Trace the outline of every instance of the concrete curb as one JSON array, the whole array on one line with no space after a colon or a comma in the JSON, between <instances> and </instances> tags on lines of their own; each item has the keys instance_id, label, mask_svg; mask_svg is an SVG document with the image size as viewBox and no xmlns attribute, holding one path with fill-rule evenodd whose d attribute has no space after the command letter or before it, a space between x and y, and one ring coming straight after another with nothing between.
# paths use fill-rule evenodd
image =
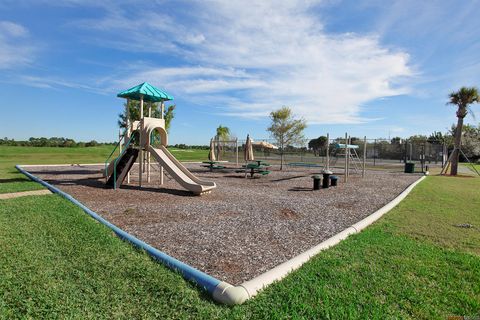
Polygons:
<instances>
[{"instance_id":1,"label":"concrete curb","mask_svg":"<svg viewBox=\"0 0 480 320\"><path fill-rule=\"evenodd\" d=\"M300 268L303 264L322 251L331 247L337 244L352 234L357 233L373 223L401 202L412 190L416 185L426 178L423 176L408 187L394 199L384 206L367 217L326 240L316 246L293 258L262 274L235 287L230 286L222 282L217 288L219 289L214 292L214 297L217 301L231 305L236 304L240 304L256 295L260 291L274 282L281 280L291 272Z\"/></svg>"},{"instance_id":2,"label":"concrete curb","mask_svg":"<svg viewBox=\"0 0 480 320\"><path fill-rule=\"evenodd\" d=\"M295 257L256 277L237 286L233 286L225 282L221 281L186 264L154 248L124 231L103 218L82 204L77 200L68 194L58 189L26 171L19 164L15 168L31 179L43 185L53 192L58 194L80 207L84 211L96 220L110 228L122 239L129 241L134 245L145 250L146 252L169 268L180 272L185 279L192 281L212 295L213 299L218 302L229 305L238 305L253 297L267 286L282 279L293 271L298 269L313 257L322 251L336 245L350 235L359 232L376 221L386 213L397 205L411 192L414 187L426 178L425 176L420 178L409 186L395 198L387 204L367 217L317 245Z\"/></svg>"},{"instance_id":3,"label":"concrete curb","mask_svg":"<svg viewBox=\"0 0 480 320\"><path fill-rule=\"evenodd\" d=\"M87 164L53 164L35 165L16 165L23 168L24 167L33 167L31 168L38 167L56 167L75 166L105 166L105 164L103 163L91 163Z\"/></svg>"},{"instance_id":4,"label":"concrete curb","mask_svg":"<svg viewBox=\"0 0 480 320\"><path fill-rule=\"evenodd\" d=\"M47 188L54 193L58 194L82 209L86 213L96 220L112 230L118 237L129 242L139 248L144 250L155 259L159 261L167 267L180 273L184 278L197 284L201 288L212 294L221 281L172 257L161 251L153 247L133 236L111 223L81 203L70 195L64 192L26 171L18 165L15 165L16 169L32 180L39 183Z\"/></svg>"}]
</instances>

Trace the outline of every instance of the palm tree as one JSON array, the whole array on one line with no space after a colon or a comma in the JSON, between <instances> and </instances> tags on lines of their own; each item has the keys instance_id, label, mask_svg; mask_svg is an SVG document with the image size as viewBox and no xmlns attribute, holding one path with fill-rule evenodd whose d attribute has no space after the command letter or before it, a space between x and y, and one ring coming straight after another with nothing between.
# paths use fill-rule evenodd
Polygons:
<instances>
[{"instance_id":1,"label":"palm tree","mask_svg":"<svg viewBox=\"0 0 480 320\"><path fill-rule=\"evenodd\" d=\"M221 151L220 140L224 141L229 139L230 133L230 129L221 125L219 125L219 126L216 130L217 150L217 159L220 160L220 153Z\"/></svg>"},{"instance_id":2,"label":"palm tree","mask_svg":"<svg viewBox=\"0 0 480 320\"><path fill-rule=\"evenodd\" d=\"M458 108L456 114L458 119L457 124L455 131L454 147L454 152L451 164L451 175L453 176L457 175L458 170L459 154L461 143L463 123L463 120L468 113L471 104L480 102L480 98L477 87L462 87L459 91L450 93L449 98L450 100L448 104L456 105Z\"/></svg>"}]
</instances>

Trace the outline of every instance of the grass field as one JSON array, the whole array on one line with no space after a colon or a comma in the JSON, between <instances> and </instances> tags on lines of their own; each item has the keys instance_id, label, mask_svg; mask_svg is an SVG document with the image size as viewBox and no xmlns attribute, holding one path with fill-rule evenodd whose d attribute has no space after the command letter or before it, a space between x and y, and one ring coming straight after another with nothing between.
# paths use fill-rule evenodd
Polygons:
<instances>
[{"instance_id":1,"label":"grass field","mask_svg":"<svg viewBox=\"0 0 480 320\"><path fill-rule=\"evenodd\" d=\"M278 319L282 318L339 319L351 318L364 319L408 318L415 319L438 319L453 315L479 316L480 310L480 216L477 211L480 206L480 178L456 178L431 176L417 186L405 200L378 222L359 234L353 235L335 247L320 254L282 281L269 287L254 299L241 306L231 308L218 305L194 286L121 240L70 203L55 195L0 200L0 318L155 318L195 318ZM476 228L459 228L454 225L469 223ZM25 163L20 157L16 162Z\"/></svg>"},{"instance_id":2,"label":"grass field","mask_svg":"<svg viewBox=\"0 0 480 320\"><path fill-rule=\"evenodd\" d=\"M103 163L113 150L113 146L104 146L77 148L34 147L20 147L0 146L0 193L16 192L23 191L41 189L42 187L38 184L31 182L13 167L17 164L58 164ZM184 150L171 148L171 152L180 160L183 161L206 160L208 156L208 150Z\"/></svg>"}]
</instances>

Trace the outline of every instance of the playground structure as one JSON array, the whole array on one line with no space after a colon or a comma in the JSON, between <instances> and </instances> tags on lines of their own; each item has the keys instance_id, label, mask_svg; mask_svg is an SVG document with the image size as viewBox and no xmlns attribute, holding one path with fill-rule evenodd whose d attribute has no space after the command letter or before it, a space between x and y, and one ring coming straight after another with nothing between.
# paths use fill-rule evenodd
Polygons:
<instances>
[{"instance_id":1,"label":"playground structure","mask_svg":"<svg viewBox=\"0 0 480 320\"><path fill-rule=\"evenodd\" d=\"M151 155L158 162L160 173L160 185L164 184L164 170L184 188L197 195L199 195L209 192L216 187L216 183L201 180L194 175L169 152L167 148L168 142L168 135L165 128L164 109L164 105L165 101L173 100L173 97L146 82L121 92L116 96L127 99L126 110L126 130L105 163L105 168L104 175L106 179L106 185L116 189L121 186L125 179L130 183L130 171L138 158L139 174L139 186L142 187L144 172L147 176L147 182L150 182L151 176ZM144 102L159 102L161 107L161 118L152 117L151 110L149 106L148 117L144 117ZM135 100L140 102L140 119L131 123L129 111L129 104L130 100ZM157 147L152 146L155 133L157 133L160 139L160 145ZM118 157L111 158L119 147L119 153Z\"/></svg>"},{"instance_id":2,"label":"playground structure","mask_svg":"<svg viewBox=\"0 0 480 320\"><path fill-rule=\"evenodd\" d=\"M240 165L239 164L239 149L244 150L246 142L246 140L240 140L237 138L232 138L228 140L221 140L216 136L210 140L210 152L214 152L212 153L215 154L215 159L219 161L225 160L225 155L229 162L235 162L236 166ZM279 148L274 145L263 140L257 141L252 141L252 146L254 149L269 150L276 150ZM241 143L238 142L241 141Z\"/></svg>"},{"instance_id":3,"label":"playground structure","mask_svg":"<svg viewBox=\"0 0 480 320\"><path fill-rule=\"evenodd\" d=\"M373 170L386 170L392 172L404 172L407 164L415 164L415 172L425 173L430 170L441 170L445 165L449 156L452 152L451 148L443 142L438 140L432 140L389 138L381 138L369 139L344 136L332 138L325 134L321 145L313 147L304 145L288 146L283 153L284 164L288 170L299 170L306 169L314 173L320 169L331 169L341 176L339 181L344 181L345 155L345 143L349 146L351 157L347 154L349 161L349 175L367 175ZM281 163L281 150L254 148L255 159L267 162L275 166ZM235 150L231 148L225 148L221 160L234 162L236 157ZM244 139L238 139L239 153L243 150ZM275 139L256 139L261 140L275 144ZM316 139L305 139L311 141Z\"/></svg>"},{"instance_id":4,"label":"playground structure","mask_svg":"<svg viewBox=\"0 0 480 320\"><path fill-rule=\"evenodd\" d=\"M364 137L363 156L361 161L356 150L359 149L359 145L355 145L351 143L351 138L346 132L345 137L345 143L338 143L334 144L335 158L332 164L330 158L330 145L331 144L327 143L327 157L325 167L324 169L328 171L332 166L334 167L337 162L339 158L344 158L344 181L347 182L351 171L352 166L355 173L359 173L361 167L362 177L365 177L366 157L366 137ZM327 141L329 141L329 134L327 134Z\"/></svg>"},{"instance_id":5,"label":"playground structure","mask_svg":"<svg viewBox=\"0 0 480 320\"><path fill-rule=\"evenodd\" d=\"M366 137L361 141L362 145L352 143L351 137L346 133L344 139L329 140L329 133L326 140L330 142L326 144L325 156L322 160L320 157L302 157L297 155L293 157L291 161L284 161L288 168L322 169L322 171L329 171L333 168L344 169L344 182L347 182L350 174L361 174L364 178L366 173L367 145ZM238 150L245 148L246 140L221 141L212 138L212 144L211 149L215 150L219 149L223 151L222 159L238 163ZM267 142L268 139L261 139L257 142L252 142L255 152L255 157L262 160L278 165L281 160L279 150L274 144Z\"/></svg>"},{"instance_id":6,"label":"playground structure","mask_svg":"<svg viewBox=\"0 0 480 320\"><path fill-rule=\"evenodd\" d=\"M220 161L222 160L223 155L226 151L234 154L234 158L230 160L234 160L237 166L239 165L239 147L238 138L236 138L228 140L220 140L217 136L211 139L211 150L215 154L215 158Z\"/></svg>"}]
</instances>

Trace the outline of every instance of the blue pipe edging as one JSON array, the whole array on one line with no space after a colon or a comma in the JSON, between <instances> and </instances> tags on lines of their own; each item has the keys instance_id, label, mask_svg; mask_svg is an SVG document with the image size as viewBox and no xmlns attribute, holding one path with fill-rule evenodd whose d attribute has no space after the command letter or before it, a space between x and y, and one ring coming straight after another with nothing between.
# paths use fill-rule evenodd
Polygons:
<instances>
[{"instance_id":1,"label":"blue pipe edging","mask_svg":"<svg viewBox=\"0 0 480 320\"><path fill-rule=\"evenodd\" d=\"M153 247L131 235L103 218L95 212L90 209L68 194L42 180L20 167L20 165L16 165L15 168L20 172L32 180L43 185L51 191L58 194L76 205L93 218L114 231L117 236L131 243L135 246L144 250L155 259L158 260L169 268L174 270L180 272L185 279L195 282L200 287L205 289L208 293L213 294L215 289L221 281L180 261Z\"/></svg>"}]
</instances>

